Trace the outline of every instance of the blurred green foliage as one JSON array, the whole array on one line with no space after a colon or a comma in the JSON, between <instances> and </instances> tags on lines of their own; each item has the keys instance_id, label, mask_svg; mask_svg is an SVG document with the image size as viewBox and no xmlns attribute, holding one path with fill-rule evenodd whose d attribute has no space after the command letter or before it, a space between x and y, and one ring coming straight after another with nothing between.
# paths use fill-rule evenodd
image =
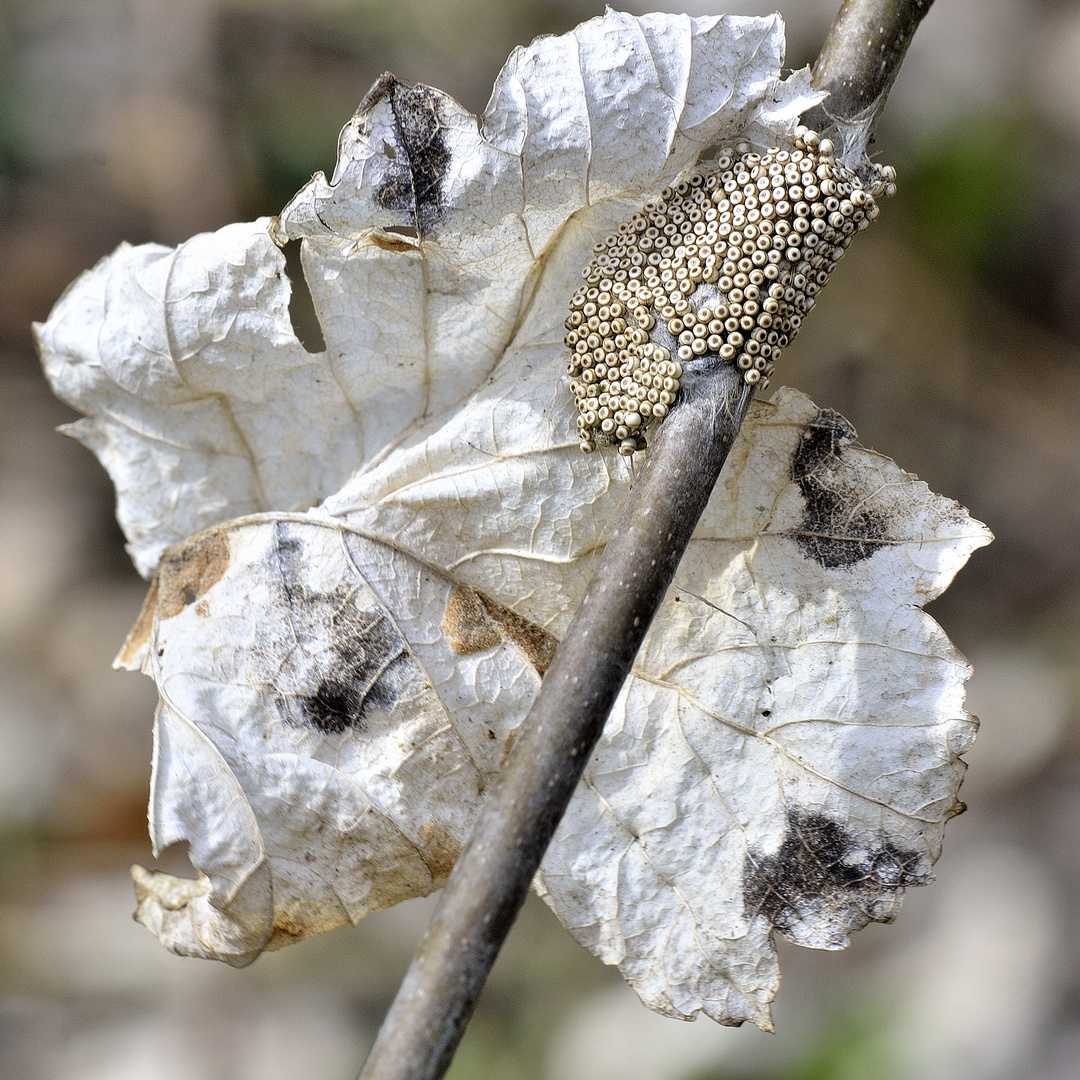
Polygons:
<instances>
[{"instance_id":1,"label":"blurred green foliage","mask_svg":"<svg viewBox=\"0 0 1080 1080\"><path fill-rule=\"evenodd\" d=\"M889 1031L888 1018L883 1012L862 1006L849 1007L833 1016L817 1037L806 1044L801 1059L780 1071L768 1074L735 1072L720 1068L698 1073L687 1080L898 1080L899 1075L888 1042Z\"/></svg>"},{"instance_id":2,"label":"blurred green foliage","mask_svg":"<svg viewBox=\"0 0 1080 1080\"><path fill-rule=\"evenodd\" d=\"M1032 117L1020 111L1006 115L980 115L944 133L923 149L901 175L901 206L910 216L919 243L936 257L962 272L993 281L998 280L1023 247L1025 235L1049 196L1048 173L1038 164L1046 159L1040 152L1040 138Z\"/></svg>"}]
</instances>

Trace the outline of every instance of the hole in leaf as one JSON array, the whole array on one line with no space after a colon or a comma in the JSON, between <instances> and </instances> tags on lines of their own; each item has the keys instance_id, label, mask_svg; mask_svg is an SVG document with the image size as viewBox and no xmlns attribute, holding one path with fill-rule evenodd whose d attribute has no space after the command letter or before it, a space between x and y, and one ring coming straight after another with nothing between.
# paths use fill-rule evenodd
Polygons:
<instances>
[{"instance_id":1,"label":"hole in leaf","mask_svg":"<svg viewBox=\"0 0 1080 1080\"><path fill-rule=\"evenodd\" d=\"M325 342L301 261L301 240L287 242L282 249L286 260L286 273L291 284L289 311L292 327L299 341L307 352L316 353L325 351Z\"/></svg>"},{"instance_id":2,"label":"hole in leaf","mask_svg":"<svg viewBox=\"0 0 1080 1080\"><path fill-rule=\"evenodd\" d=\"M401 226L387 226L384 231L388 233L392 233L413 239L419 239L419 234L418 230L415 226L409 225L403 225Z\"/></svg>"},{"instance_id":3,"label":"hole in leaf","mask_svg":"<svg viewBox=\"0 0 1080 1080\"><path fill-rule=\"evenodd\" d=\"M179 878L195 879L197 874L190 860L190 846L188 840L179 840L169 845L158 853L157 857L147 861L147 868L154 871L167 873Z\"/></svg>"},{"instance_id":4,"label":"hole in leaf","mask_svg":"<svg viewBox=\"0 0 1080 1080\"><path fill-rule=\"evenodd\" d=\"M187 586L183 588L182 593L183 600L185 605L188 605L194 602L198 596L198 590L193 586Z\"/></svg>"}]
</instances>

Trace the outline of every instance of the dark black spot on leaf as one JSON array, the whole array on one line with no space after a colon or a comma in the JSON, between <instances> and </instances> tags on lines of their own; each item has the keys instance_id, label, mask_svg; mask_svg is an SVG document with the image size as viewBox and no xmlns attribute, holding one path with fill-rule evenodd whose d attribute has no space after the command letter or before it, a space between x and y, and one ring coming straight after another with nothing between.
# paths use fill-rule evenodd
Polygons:
<instances>
[{"instance_id":1,"label":"dark black spot on leaf","mask_svg":"<svg viewBox=\"0 0 1080 1080\"><path fill-rule=\"evenodd\" d=\"M929 882L929 874L923 857L882 838L869 845L857 839L845 825L820 814L792 808L788 814L787 832L779 850L772 855L750 850L744 864L744 906L748 917L764 916L776 930L800 944L821 948L844 947L848 934L873 921L887 921L895 912L894 902L900 889Z\"/></svg>"},{"instance_id":2,"label":"dark black spot on leaf","mask_svg":"<svg viewBox=\"0 0 1080 1080\"><path fill-rule=\"evenodd\" d=\"M312 591L303 580L303 542L291 531L289 523L278 522L269 568L277 596L278 624L268 631L263 648L270 660L273 697L285 722L308 726L328 734L363 728L363 719L374 710L390 711L416 677L417 668L392 622L370 597L365 597L348 581L329 592Z\"/></svg>"},{"instance_id":3,"label":"dark black spot on leaf","mask_svg":"<svg viewBox=\"0 0 1080 1080\"><path fill-rule=\"evenodd\" d=\"M790 533L803 553L827 569L847 568L871 556L889 541L890 516L881 506L874 504L873 495L852 464L844 459L844 449L855 441L855 432L846 419L831 410L822 410L804 429L791 461L790 477L799 487L805 501L804 516L798 528Z\"/></svg>"},{"instance_id":4,"label":"dark black spot on leaf","mask_svg":"<svg viewBox=\"0 0 1080 1080\"><path fill-rule=\"evenodd\" d=\"M300 700L304 713L311 726L326 733L337 732L356 726L371 709L391 710L400 694L394 665L407 666L408 655L403 642L384 614L367 612L354 619L340 621L337 626L338 634L332 648L337 662L332 670L321 679L314 694Z\"/></svg>"},{"instance_id":5,"label":"dark black spot on leaf","mask_svg":"<svg viewBox=\"0 0 1080 1080\"><path fill-rule=\"evenodd\" d=\"M303 545L300 539L290 534L289 528L286 523L278 523L275 528L276 539L273 556L278 569L283 573L283 586L291 589L293 580L299 574L301 557L303 553Z\"/></svg>"},{"instance_id":6,"label":"dark black spot on leaf","mask_svg":"<svg viewBox=\"0 0 1080 1080\"><path fill-rule=\"evenodd\" d=\"M420 236L428 233L443 211L443 190L451 158L440 113L442 95L425 85L406 86L390 75L384 75L376 84L365 103L368 109L384 97L389 99L396 125L396 146L384 140L384 159L389 164L376 194L376 202L385 209L404 212L411 217Z\"/></svg>"}]
</instances>

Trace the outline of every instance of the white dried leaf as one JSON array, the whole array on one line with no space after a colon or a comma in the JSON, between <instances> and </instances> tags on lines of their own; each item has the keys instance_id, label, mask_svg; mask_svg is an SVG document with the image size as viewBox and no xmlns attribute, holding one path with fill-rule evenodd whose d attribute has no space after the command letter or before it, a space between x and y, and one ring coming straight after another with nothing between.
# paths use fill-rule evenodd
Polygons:
<instances>
[{"instance_id":1,"label":"white dried leaf","mask_svg":"<svg viewBox=\"0 0 1080 1080\"><path fill-rule=\"evenodd\" d=\"M510 356L508 377L483 390L439 432L356 479L331 506L307 515L263 515L222 526L168 552L130 652L141 650L162 694L151 810L156 847L187 837L195 864L208 876L204 906L174 905L175 878L141 878L139 917L175 950L245 963L261 952L441 885L525 712L628 488L629 468L576 451L571 395L552 392L558 359L526 375ZM768 1006L779 984L772 931L814 948L840 948L866 921L892 918L904 887L927 882L950 816L975 724L962 708L967 665L919 605L934 597L988 534L960 508L857 444L847 423L792 391L753 411L542 868L538 887L575 937L608 963L617 963L648 1005L670 1015L770 1024ZM256 890L254 905L235 891L238 858L253 881L269 870L272 891ZM207 736L195 760L189 730ZM226 791L237 822L218 812Z\"/></svg>"},{"instance_id":2,"label":"white dried leaf","mask_svg":"<svg viewBox=\"0 0 1080 1080\"><path fill-rule=\"evenodd\" d=\"M334 181L317 176L270 226L276 240L299 239L328 350L308 355L290 331L282 263L263 223L233 227L176 249L123 249L74 285L39 332L45 363L61 394L91 415L75 431L98 451L118 482L121 519L141 568L160 562L146 607L120 659L153 675L160 690L150 817L155 849L188 840L197 881L137 871L138 917L174 951L246 964L260 954L443 884L629 492L633 460L578 451L573 402L563 372L561 320L594 244L716 141L744 134L763 143L785 141L798 114L815 101L805 71L780 82L780 19L607 16L515 52L480 125L439 92L381 81L344 132ZM814 947L841 948L854 928L894 915L903 887L929 880L975 726L962 707L967 665L921 608L990 535L960 509L855 442L846 422L790 391L753 410L536 882L576 939L623 972L649 1006L669 1015L766 1026L778 981L773 932Z\"/></svg>"},{"instance_id":3,"label":"white dried leaf","mask_svg":"<svg viewBox=\"0 0 1080 1080\"><path fill-rule=\"evenodd\" d=\"M383 79L342 132L338 165L331 183L318 173L275 220L233 225L173 248L123 246L75 282L37 332L43 362L57 395L88 416L69 429L100 456L118 489L118 516L137 567L149 576L163 548L217 522L259 510L305 509L333 494L355 470L408 429L460 401L489 375L513 336L556 239L569 231L588 246L580 213L623 196L637 204L693 162L708 144L745 132L766 141L781 136L819 95L809 92L807 71L779 80L784 44L781 18L630 16L610 11L565 36L544 38L514 53L496 83L489 108L480 122L443 93ZM309 355L291 330L285 260L271 239L302 239L305 273L325 339L326 351Z\"/></svg>"}]
</instances>

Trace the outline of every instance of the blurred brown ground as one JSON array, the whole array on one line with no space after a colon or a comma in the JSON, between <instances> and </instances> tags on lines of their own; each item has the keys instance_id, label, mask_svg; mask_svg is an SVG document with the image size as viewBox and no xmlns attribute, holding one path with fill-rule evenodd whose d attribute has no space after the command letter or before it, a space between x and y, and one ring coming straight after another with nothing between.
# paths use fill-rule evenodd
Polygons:
<instances>
[{"instance_id":1,"label":"blurred brown ground","mask_svg":"<svg viewBox=\"0 0 1080 1080\"><path fill-rule=\"evenodd\" d=\"M617 977L575 946L540 903L528 904L451 1072L456 1077L623 1080L1080 1078L1080 545L1080 5L1059 0L937 0L912 49L880 134L881 157L899 166L901 192L843 263L778 375L853 421L863 440L967 507L997 533L932 612L976 665L971 706L984 720L964 794L972 809L952 825L935 887L911 893L896 927L868 927L845 954L784 950L777 1038L647 1015ZM337 131L382 70L441 87L478 112L509 49L601 11L583 0L63 0L4 0L0 5L0 889L0 1077L16 1080L194 1080L352 1077L395 987L430 904L419 901L261 960L246 972L171 956L131 920L130 862L150 863L145 818L155 694L149 680L108 666L143 598L113 519L111 486L91 455L53 430L74 417L48 393L29 335L69 281L121 241L174 243L196 232L275 210L317 169L332 169ZM792 0L786 5L793 65L815 55L836 0ZM730 11L764 13L773 5L750 2Z\"/></svg>"}]
</instances>

